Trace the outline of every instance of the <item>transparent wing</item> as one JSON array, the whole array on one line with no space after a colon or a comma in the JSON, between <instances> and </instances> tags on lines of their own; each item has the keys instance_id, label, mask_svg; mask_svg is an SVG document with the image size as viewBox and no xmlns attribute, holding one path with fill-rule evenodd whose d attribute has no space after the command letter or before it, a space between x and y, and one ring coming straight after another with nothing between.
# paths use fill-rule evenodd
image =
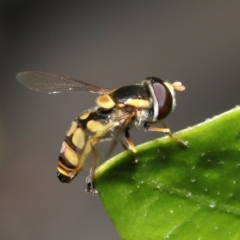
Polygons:
<instances>
[{"instance_id":1,"label":"transparent wing","mask_svg":"<svg viewBox=\"0 0 240 240\"><path fill-rule=\"evenodd\" d=\"M117 144L121 139L123 134L125 133L125 129L130 125L135 115L135 112L127 112L124 114L119 118L118 117L113 119L114 121L121 122L121 123L116 131L113 133L112 138L111 144L108 145L110 146L106 149L105 150L107 158L113 151Z\"/></svg>"},{"instance_id":2,"label":"transparent wing","mask_svg":"<svg viewBox=\"0 0 240 240\"><path fill-rule=\"evenodd\" d=\"M85 159L86 163L84 162L83 164L83 162L80 164L88 167L94 168L102 163L107 160L112 153L116 146L121 140L124 134L126 127L131 123L133 116L134 118L134 114L130 113L126 113L119 117L113 118L113 122L112 125L109 125L109 129L106 129L107 134L103 134L105 135L99 137L99 141L92 147L94 147L94 151L92 151L90 155ZM114 127L115 123L115 122L119 122L120 123L114 130L110 130ZM96 165L95 164L94 159L96 159L96 155L97 155L98 161Z\"/></svg>"},{"instance_id":3,"label":"transparent wing","mask_svg":"<svg viewBox=\"0 0 240 240\"><path fill-rule=\"evenodd\" d=\"M53 94L65 92L87 92L96 93L100 94L109 92L110 90L78 80L65 76L49 73L41 72L29 71L25 71L27 72L22 72L17 74L16 77L19 82L28 88L32 90L33 90L50 94Z\"/></svg>"}]
</instances>

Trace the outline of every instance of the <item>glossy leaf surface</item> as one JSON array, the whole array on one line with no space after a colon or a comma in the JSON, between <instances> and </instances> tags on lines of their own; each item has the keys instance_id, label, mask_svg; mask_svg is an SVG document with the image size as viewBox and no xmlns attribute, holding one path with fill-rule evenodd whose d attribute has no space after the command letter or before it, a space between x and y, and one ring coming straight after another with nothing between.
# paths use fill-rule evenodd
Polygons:
<instances>
[{"instance_id":1,"label":"glossy leaf surface","mask_svg":"<svg viewBox=\"0 0 240 240\"><path fill-rule=\"evenodd\" d=\"M121 238L129 240L136 239L240 239L240 107L231 110L195 126L179 132L174 135L189 143L188 148L168 138L158 139L138 146L138 151L136 155L137 163L133 161L133 156L130 151L126 151L109 160L98 168L95 178L96 187L99 192L99 196L106 210L113 222Z\"/></svg>"}]
</instances>

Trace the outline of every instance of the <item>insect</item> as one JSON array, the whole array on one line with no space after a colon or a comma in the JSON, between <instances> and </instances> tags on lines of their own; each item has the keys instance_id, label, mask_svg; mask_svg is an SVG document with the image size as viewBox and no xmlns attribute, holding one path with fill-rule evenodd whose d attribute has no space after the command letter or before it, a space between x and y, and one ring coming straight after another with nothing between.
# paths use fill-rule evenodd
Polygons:
<instances>
[{"instance_id":1,"label":"insect","mask_svg":"<svg viewBox=\"0 0 240 240\"><path fill-rule=\"evenodd\" d=\"M94 154L92 166L90 173L86 180L87 184L87 192L96 192L93 180L94 173L99 161L99 156L95 146L98 142L112 139L113 142L107 151L111 152L116 142L120 141L125 148L129 149L134 153L138 152L130 136L129 130L132 128L143 128L148 131L153 131L162 132L168 135L172 138L184 144L185 143L174 137L169 129L165 127L161 128L153 126L152 124L160 121L165 118L168 114L174 110L176 104L175 95L175 90L182 91L186 88L179 82L169 83L155 77L149 77L136 84L126 85L112 90L104 88L64 76L49 73L29 71L19 73L15 76L19 82L30 89L51 94L66 92L88 92L100 94L96 99L96 107L87 110L80 114L72 123L65 136L60 152L57 170L57 175L60 181L64 183L70 182L79 172L82 169L87 157L91 154ZM123 134L125 141L121 140Z\"/></svg>"}]
</instances>

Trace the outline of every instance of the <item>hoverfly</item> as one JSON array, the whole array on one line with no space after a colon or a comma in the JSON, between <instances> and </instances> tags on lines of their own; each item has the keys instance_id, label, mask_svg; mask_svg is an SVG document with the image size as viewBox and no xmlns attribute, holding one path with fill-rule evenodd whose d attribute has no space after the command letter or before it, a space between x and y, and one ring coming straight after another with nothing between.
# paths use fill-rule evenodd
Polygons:
<instances>
[{"instance_id":1,"label":"hoverfly","mask_svg":"<svg viewBox=\"0 0 240 240\"><path fill-rule=\"evenodd\" d=\"M99 160L98 152L94 146L99 142L111 139L115 142L120 141L124 147L129 149L134 153L138 152L130 136L129 132L130 128L143 128L148 131L155 131L162 132L168 135L172 138L184 144L185 143L174 137L169 129L164 126L163 128L152 126L152 124L160 121L165 118L168 114L174 110L176 104L175 95L175 90L182 91L186 88L179 82L169 83L155 77L149 77L140 82L140 83L122 86L113 90L104 88L67 77L49 73L29 71L18 73L16 77L19 82L30 89L51 94L66 92L88 92L100 94L96 99L96 107L87 110L80 114L72 123L64 139L60 152L57 170L57 175L60 181L64 183L70 182L79 172L82 169L86 159L93 152L94 158L90 173L86 180L87 184L86 192L97 192L94 187L93 176ZM123 133L124 134L125 142L121 139ZM112 144L111 149L116 144Z\"/></svg>"}]
</instances>

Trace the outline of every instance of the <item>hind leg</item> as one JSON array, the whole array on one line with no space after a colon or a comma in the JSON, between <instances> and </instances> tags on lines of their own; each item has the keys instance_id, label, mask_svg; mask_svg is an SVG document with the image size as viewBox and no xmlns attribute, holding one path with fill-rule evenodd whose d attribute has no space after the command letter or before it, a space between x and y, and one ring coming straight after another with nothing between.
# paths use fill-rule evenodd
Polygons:
<instances>
[{"instance_id":1,"label":"hind leg","mask_svg":"<svg viewBox=\"0 0 240 240\"><path fill-rule=\"evenodd\" d=\"M93 194L97 194L98 192L95 188L95 186L93 178L94 174L99 162L99 156L97 151L91 143L91 149L94 156L94 157L91 169L90 170L88 177L86 178L87 188L86 187L85 192L92 192Z\"/></svg>"}]
</instances>

